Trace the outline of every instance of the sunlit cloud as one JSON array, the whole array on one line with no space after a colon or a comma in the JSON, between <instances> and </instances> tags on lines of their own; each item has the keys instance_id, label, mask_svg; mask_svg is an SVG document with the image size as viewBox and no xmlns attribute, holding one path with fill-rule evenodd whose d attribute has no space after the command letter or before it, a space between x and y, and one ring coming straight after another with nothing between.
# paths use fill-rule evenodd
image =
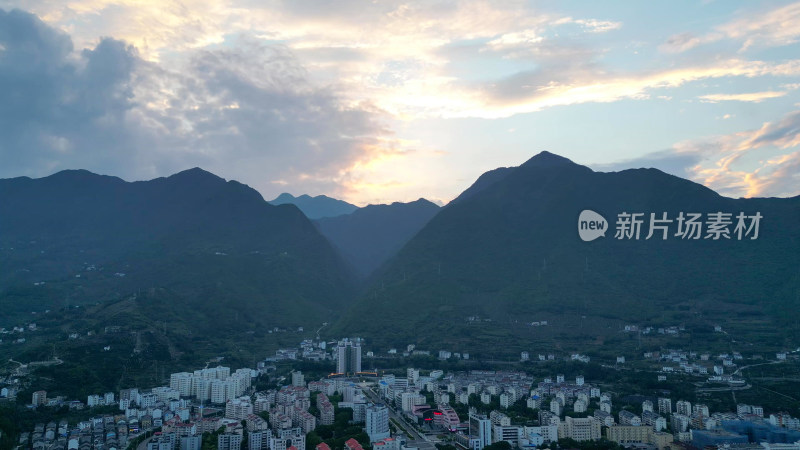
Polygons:
<instances>
[{"instance_id":1,"label":"sunlit cloud","mask_svg":"<svg viewBox=\"0 0 800 450\"><path fill-rule=\"evenodd\" d=\"M712 31L698 36L689 32L684 32L673 35L659 48L663 51L669 53L677 53L684 52L699 46L716 42L726 39L741 43L740 51L744 51L752 47L768 47L783 46L795 43L800 39L800 3L795 2L790 4L765 11L754 13L750 11L741 14L738 18L718 26Z\"/></svg>"},{"instance_id":2,"label":"sunlit cloud","mask_svg":"<svg viewBox=\"0 0 800 450\"><path fill-rule=\"evenodd\" d=\"M758 92L734 94L709 94L698 97L701 101L713 103L724 101L734 101L758 103L768 99L778 98L784 96L789 92L783 91L764 91L762 92Z\"/></svg>"},{"instance_id":3,"label":"sunlit cloud","mask_svg":"<svg viewBox=\"0 0 800 450\"><path fill-rule=\"evenodd\" d=\"M21 7L37 15L68 47L52 59L58 69L119 79L109 98L121 101L95 104L90 111L99 115L79 134L58 123L33 127L29 155L25 173L41 174L71 165L137 178L163 175L196 165L252 184L268 197L279 190L336 195L357 203L429 196L450 199L467 186L477 170L461 148L473 145L478 131L505 136L493 153L499 166L522 160L541 148L529 126L559 111L580 111L589 106L657 109L665 114L693 114L716 127L741 122L751 114L733 108L770 108L776 118L785 113L800 82L800 58L776 48L796 43L800 37L797 3L766 10L756 5L721 16L717 25L687 33L682 22L665 23L659 34L630 34L638 23L625 23L618 8L604 8L602 17L562 5L534 4L520 0L494 2L486 0L413 2L342 2L202 0L171 1L141 0L0 0L0 8ZM87 62L102 43L117 43L106 56L132 65L118 74L84 70ZM486 121L445 137L425 127L428 121L444 124L461 121ZM108 142L117 126L120 151L95 155L85 150L88 141ZM694 159L676 149L670 163L677 167ZM564 121L564 129L572 130L581 119L577 115ZM714 50L700 56L688 50L706 46ZM756 130L767 117L758 116L748 129ZM456 171L446 182L440 175L444 168ZM625 154L642 155L643 147L625 149ZM0 41L0 54L9 53L10 43ZM18 134L15 128L5 138L6 147ZM627 122L620 120L618 134L627 134ZM747 140L731 137L731 149ZM725 169L729 174L740 162L736 158ZM719 180L708 173L705 179L721 187ZM558 135L553 126L539 136ZM712 128L707 134L730 135ZM700 172L683 173L700 180ZM680 133L664 144L685 138ZM435 146L419 138L439 140ZM20 166L3 164L7 171Z\"/></svg>"},{"instance_id":4,"label":"sunlit cloud","mask_svg":"<svg viewBox=\"0 0 800 450\"><path fill-rule=\"evenodd\" d=\"M507 117L516 114L538 111L551 107L587 103L604 103L617 101L623 99L648 99L650 90L666 88L676 88L695 81L730 77L741 77L750 78L768 75L777 76L800 76L800 59L777 64L760 61L750 61L734 59L717 63L713 65L691 67L650 73L623 76L608 74L601 75L585 73L576 75L576 79L565 82L552 82L544 83L550 76L534 71L527 74L521 74L485 89L483 95L471 94L476 101L472 108L459 111L450 110L447 114L455 116L471 116L489 118ZM748 98L745 94L741 99ZM466 94L461 98L468 98Z\"/></svg>"},{"instance_id":5,"label":"sunlit cloud","mask_svg":"<svg viewBox=\"0 0 800 450\"><path fill-rule=\"evenodd\" d=\"M759 129L679 142L669 149L647 154L640 157L615 163L595 166L600 170L619 170L631 167L655 167L675 175L691 179L730 197L789 196L800 195L800 126L800 111L795 111L776 121L765 123Z\"/></svg>"}]
</instances>

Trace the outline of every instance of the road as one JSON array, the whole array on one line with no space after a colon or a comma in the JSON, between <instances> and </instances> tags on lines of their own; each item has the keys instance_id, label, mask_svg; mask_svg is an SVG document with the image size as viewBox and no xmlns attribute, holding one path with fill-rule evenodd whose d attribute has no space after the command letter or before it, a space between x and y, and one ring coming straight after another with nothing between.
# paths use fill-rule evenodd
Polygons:
<instances>
[{"instance_id":1,"label":"road","mask_svg":"<svg viewBox=\"0 0 800 450\"><path fill-rule=\"evenodd\" d=\"M723 387L701 388L697 388L695 392L716 392L731 391L735 391L746 390L752 388L752 384L747 384L743 386L731 386Z\"/></svg>"},{"instance_id":2,"label":"road","mask_svg":"<svg viewBox=\"0 0 800 450\"><path fill-rule=\"evenodd\" d=\"M147 448L147 444L156 436L150 436L139 443L136 450L146 450Z\"/></svg>"},{"instance_id":3,"label":"road","mask_svg":"<svg viewBox=\"0 0 800 450\"><path fill-rule=\"evenodd\" d=\"M778 364L783 362L785 361L779 360L775 361L772 361L763 363L755 364L748 365L737 368L737 370L732 374L734 375L738 375L740 371L741 371L748 368L759 366L774 364Z\"/></svg>"},{"instance_id":4,"label":"road","mask_svg":"<svg viewBox=\"0 0 800 450\"><path fill-rule=\"evenodd\" d=\"M398 415L395 411L394 408L388 405L370 388L364 386L362 390L364 393L373 403L387 406L389 413L390 419L394 419L398 423L402 425L408 433L410 438L417 441L428 441L428 438L424 435L419 433L412 425L408 423L402 415Z\"/></svg>"},{"instance_id":5,"label":"road","mask_svg":"<svg viewBox=\"0 0 800 450\"><path fill-rule=\"evenodd\" d=\"M18 367L12 372L12 376L24 376L26 373L28 368L34 366L41 366L58 365L63 364L63 360L59 359L58 357L54 357L52 360L40 361L35 361L27 363L27 364L11 359L8 360L9 362L18 364Z\"/></svg>"},{"instance_id":6,"label":"road","mask_svg":"<svg viewBox=\"0 0 800 450\"><path fill-rule=\"evenodd\" d=\"M320 340L320 336L319 335L322 329L328 325L327 321L326 323L325 321L320 328L316 330L316 339L319 340Z\"/></svg>"}]
</instances>

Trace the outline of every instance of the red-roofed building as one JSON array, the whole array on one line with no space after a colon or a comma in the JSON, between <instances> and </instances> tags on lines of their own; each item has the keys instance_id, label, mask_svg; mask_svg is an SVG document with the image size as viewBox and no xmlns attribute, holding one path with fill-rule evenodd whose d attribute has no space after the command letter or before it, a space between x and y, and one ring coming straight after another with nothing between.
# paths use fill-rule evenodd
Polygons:
<instances>
[{"instance_id":1,"label":"red-roofed building","mask_svg":"<svg viewBox=\"0 0 800 450\"><path fill-rule=\"evenodd\" d=\"M360 443L356 440L353 437L345 442L345 447L349 450L364 450Z\"/></svg>"},{"instance_id":2,"label":"red-roofed building","mask_svg":"<svg viewBox=\"0 0 800 450\"><path fill-rule=\"evenodd\" d=\"M327 443L323 443L325 442L321 443L316 446L316 450L331 450Z\"/></svg>"},{"instance_id":3,"label":"red-roofed building","mask_svg":"<svg viewBox=\"0 0 800 450\"><path fill-rule=\"evenodd\" d=\"M389 437L384 439L376 441L371 443L374 449L389 450L400 450L401 444L404 444L406 442L401 442L391 437Z\"/></svg>"}]
</instances>

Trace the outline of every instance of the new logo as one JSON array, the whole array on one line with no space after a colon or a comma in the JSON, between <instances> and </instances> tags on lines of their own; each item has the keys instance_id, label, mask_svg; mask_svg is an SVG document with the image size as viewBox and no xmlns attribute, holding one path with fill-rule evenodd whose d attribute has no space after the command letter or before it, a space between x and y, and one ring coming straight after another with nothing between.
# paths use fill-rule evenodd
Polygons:
<instances>
[{"instance_id":1,"label":"new logo","mask_svg":"<svg viewBox=\"0 0 800 450\"><path fill-rule=\"evenodd\" d=\"M608 223L603 216L591 210L583 210L580 214L578 220L578 231L580 238L584 241L592 241L600 237L605 237L605 234L608 228Z\"/></svg>"}]
</instances>

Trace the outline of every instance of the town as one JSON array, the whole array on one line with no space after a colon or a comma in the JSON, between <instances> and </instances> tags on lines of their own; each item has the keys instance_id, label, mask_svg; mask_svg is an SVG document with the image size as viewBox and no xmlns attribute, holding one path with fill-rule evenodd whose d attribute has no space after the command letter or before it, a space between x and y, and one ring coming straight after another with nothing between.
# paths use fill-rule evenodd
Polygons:
<instances>
[{"instance_id":1,"label":"town","mask_svg":"<svg viewBox=\"0 0 800 450\"><path fill-rule=\"evenodd\" d=\"M48 397L47 391L34 391L29 408L68 407L71 411L103 408L107 412L73 424L65 419L38 424L19 436L18 448L40 450L277 450L452 449L475 450L507 448L580 448L581 443L596 442L639 449L718 448L782 450L800 449L800 419L782 411L767 411L760 405L737 403L735 411L713 411L708 405L670 396L638 396L634 401L627 393L607 391L582 374L553 374L537 379L521 370L454 370L407 368L384 370L364 366L378 361L373 351L362 352L364 340L345 338L334 342L306 339L296 348L284 348L250 368L209 367L169 375L169 385L131 388L89 395L86 401ZM745 358L737 352L717 355L692 351L645 352L641 357L655 368L658 382L678 372L708 378L703 383L735 390L746 383L735 367ZM286 376L278 375L276 364L332 360L337 371L309 381L301 370L290 369ZM521 352L520 363L557 361L556 354ZM439 350L438 360L469 359L469 354ZM760 364L778 364L797 357L791 352L775 354L775 359ZM406 355L431 355L412 344L399 353ZM574 353L563 359L588 364L589 356ZM5 386L1 395L13 396L14 388ZM617 357L616 366L625 366L625 357ZM264 390L262 379L275 380ZM397 355L395 347L386 355Z\"/></svg>"}]
</instances>

